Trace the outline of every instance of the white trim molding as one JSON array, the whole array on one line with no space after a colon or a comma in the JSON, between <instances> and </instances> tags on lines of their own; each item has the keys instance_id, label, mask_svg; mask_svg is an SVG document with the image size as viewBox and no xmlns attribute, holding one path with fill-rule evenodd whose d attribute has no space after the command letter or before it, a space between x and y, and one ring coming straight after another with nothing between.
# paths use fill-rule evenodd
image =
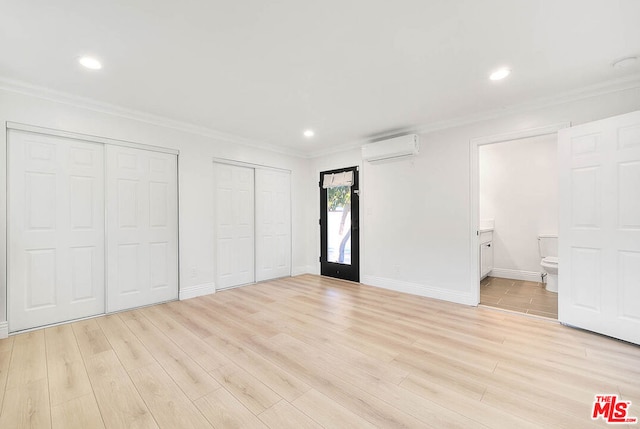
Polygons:
<instances>
[{"instance_id":1,"label":"white trim molding","mask_svg":"<svg viewBox=\"0 0 640 429\"><path fill-rule=\"evenodd\" d=\"M179 300L184 300L201 296L212 294L216 292L215 284L213 282L197 285L191 286L179 289Z\"/></svg>"},{"instance_id":2,"label":"white trim molding","mask_svg":"<svg viewBox=\"0 0 640 429\"><path fill-rule=\"evenodd\" d=\"M471 293L467 292L452 291L448 289L439 288L432 286L408 282L368 275L363 275L361 281L362 284L378 287L404 293L453 302L461 304L474 306L478 304L473 301L473 297Z\"/></svg>"},{"instance_id":3,"label":"white trim molding","mask_svg":"<svg viewBox=\"0 0 640 429\"><path fill-rule=\"evenodd\" d=\"M252 163L230 159L224 158L214 157L213 160L214 163L244 167L249 168L267 170L280 172L287 173L291 173L293 170L269 166L270 165Z\"/></svg>"},{"instance_id":4,"label":"white trim molding","mask_svg":"<svg viewBox=\"0 0 640 429\"><path fill-rule=\"evenodd\" d=\"M292 267L291 275L292 277L305 274L320 275L320 264L316 264L318 265L314 265L298 266Z\"/></svg>"},{"instance_id":5,"label":"white trim molding","mask_svg":"<svg viewBox=\"0 0 640 429\"><path fill-rule=\"evenodd\" d=\"M615 79L577 89L559 93L552 96L535 99L530 101L501 108L486 110L441 121L420 124L402 129L395 129L392 134L386 133L377 134L365 139L350 142L343 145L331 147L327 149L310 152L306 157L311 158L339 153L358 148L364 144L404 134L426 134L439 131L506 117L512 115L531 112L559 105L617 92L635 89L640 87L640 78L637 74L632 76Z\"/></svg>"},{"instance_id":6,"label":"white trim molding","mask_svg":"<svg viewBox=\"0 0 640 429\"><path fill-rule=\"evenodd\" d=\"M520 130L488 136L474 138L469 141L469 157L470 163L469 168L470 172L469 181L470 190L469 209L470 222L469 225L469 251L470 269L469 287L472 292L472 299L476 306L480 301L480 268L479 243L479 148L484 145L540 136L552 134L571 126L571 122L563 122L545 126Z\"/></svg>"},{"instance_id":7,"label":"white trim molding","mask_svg":"<svg viewBox=\"0 0 640 429\"><path fill-rule=\"evenodd\" d=\"M479 146L489 144L505 142L527 138L531 138L556 133L560 130L571 126L571 122L562 122L546 126L515 131L471 139L471 144Z\"/></svg>"},{"instance_id":8,"label":"white trim molding","mask_svg":"<svg viewBox=\"0 0 640 429\"><path fill-rule=\"evenodd\" d=\"M308 274L310 273L309 266L294 266L296 267L292 267L291 276L294 277L299 275Z\"/></svg>"},{"instance_id":9,"label":"white trim molding","mask_svg":"<svg viewBox=\"0 0 640 429\"><path fill-rule=\"evenodd\" d=\"M8 321L1 321L0 324L0 339L3 339L8 338L9 331L8 330Z\"/></svg>"},{"instance_id":10,"label":"white trim molding","mask_svg":"<svg viewBox=\"0 0 640 429\"><path fill-rule=\"evenodd\" d=\"M30 132L40 134L73 139L97 143L113 145L133 148L150 151L170 154L179 155L179 150L175 149L156 146L137 143L97 136L90 135L67 131L13 122L7 121L6 124L7 129Z\"/></svg>"},{"instance_id":11,"label":"white trim molding","mask_svg":"<svg viewBox=\"0 0 640 429\"><path fill-rule=\"evenodd\" d=\"M534 282L541 282L541 272L518 270L498 268L493 268L489 275L489 276L509 279L516 280L520 280Z\"/></svg>"},{"instance_id":12,"label":"white trim molding","mask_svg":"<svg viewBox=\"0 0 640 429\"><path fill-rule=\"evenodd\" d=\"M309 156L294 147L283 147L259 140L247 138L199 125L141 111L111 104L76 95L10 79L0 76L0 90L6 91L68 105L105 114L142 122L226 142L301 158L308 158Z\"/></svg>"},{"instance_id":13,"label":"white trim molding","mask_svg":"<svg viewBox=\"0 0 640 429\"><path fill-rule=\"evenodd\" d=\"M220 131L212 128L194 124L115 105L15 80L0 76L0 90L6 91L69 105L111 115L187 132L192 134L241 145L302 158L312 158L339 153L358 148L363 144L397 135L413 133L423 134L503 117L513 114L523 113L610 93L634 89L640 87L640 79L637 75L620 78L538 99L504 108L492 109L461 116L448 120L426 123L396 131L392 134L383 133L344 144L314 151L304 151L291 146L285 147Z\"/></svg>"}]
</instances>

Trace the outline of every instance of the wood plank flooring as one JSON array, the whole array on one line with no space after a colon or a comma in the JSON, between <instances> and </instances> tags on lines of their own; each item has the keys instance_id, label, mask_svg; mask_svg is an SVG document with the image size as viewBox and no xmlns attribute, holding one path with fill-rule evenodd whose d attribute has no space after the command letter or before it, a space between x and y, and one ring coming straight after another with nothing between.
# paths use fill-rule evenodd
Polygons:
<instances>
[{"instance_id":1,"label":"wood plank flooring","mask_svg":"<svg viewBox=\"0 0 640 429\"><path fill-rule=\"evenodd\" d=\"M207 296L120 313L17 335L0 341L0 428L272 428L572 428L607 427L605 421L590 419L595 394L617 394L632 402L630 416L640 417L640 347L543 320L481 308L469 307L306 274L221 292Z\"/></svg>"}]
</instances>

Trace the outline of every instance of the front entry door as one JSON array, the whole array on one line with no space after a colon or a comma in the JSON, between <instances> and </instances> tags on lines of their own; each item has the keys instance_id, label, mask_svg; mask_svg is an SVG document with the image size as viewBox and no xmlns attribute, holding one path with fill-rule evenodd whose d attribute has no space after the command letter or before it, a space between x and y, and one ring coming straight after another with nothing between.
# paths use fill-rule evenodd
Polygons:
<instances>
[{"instance_id":1,"label":"front entry door","mask_svg":"<svg viewBox=\"0 0 640 429\"><path fill-rule=\"evenodd\" d=\"M327 171L320 173L320 195L321 255L321 275L359 282L359 211L358 188L358 167L351 167L342 169Z\"/></svg>"}]
</instances>

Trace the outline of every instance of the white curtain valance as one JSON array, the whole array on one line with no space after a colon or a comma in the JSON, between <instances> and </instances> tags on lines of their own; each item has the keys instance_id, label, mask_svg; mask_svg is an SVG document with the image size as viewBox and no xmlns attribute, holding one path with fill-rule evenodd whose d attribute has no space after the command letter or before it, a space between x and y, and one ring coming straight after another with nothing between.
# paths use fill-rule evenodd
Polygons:
<instances>
[{"instance_id":1,"label":"white curtain valance","mask_svg":"<svg viewBox=\"0 0 640 429\"><path fill-rule=\"evenodd\" d=\"M323 183L322 185L323 189L333 188L343 186L349 186L349 187L353 185L353 171L345 171L345 172L330 174L325 174L323 179Z\"/></svg>"}]
</instances>

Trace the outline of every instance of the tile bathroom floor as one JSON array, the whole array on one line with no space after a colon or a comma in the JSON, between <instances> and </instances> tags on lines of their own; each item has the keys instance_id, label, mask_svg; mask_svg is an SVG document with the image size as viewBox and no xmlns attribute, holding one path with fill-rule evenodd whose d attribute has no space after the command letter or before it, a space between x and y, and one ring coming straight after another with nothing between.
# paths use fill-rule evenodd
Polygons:
<instances>
[{"instance_id":1,"label":"tile bathroom floor","mask_svg":"<svg viewBox=\"0 0 640 429\"><path fill-rule=\"evenodd\" d=\"M558 315L557 294L546 290L543 283L508 279L495 277L486 277L481 282L480 292L481 292L480 304L493 307L540 316L557 319Z\"/></svg>"}]
</instances>

